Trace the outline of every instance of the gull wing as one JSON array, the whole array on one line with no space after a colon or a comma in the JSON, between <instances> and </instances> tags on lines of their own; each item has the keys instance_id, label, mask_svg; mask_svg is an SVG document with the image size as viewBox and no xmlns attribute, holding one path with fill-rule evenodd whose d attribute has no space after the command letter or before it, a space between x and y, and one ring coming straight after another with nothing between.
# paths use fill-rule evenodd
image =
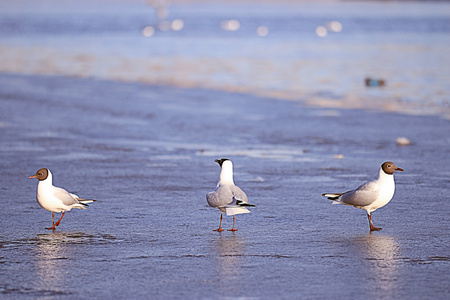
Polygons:
<instances>
[{"instance_id":1,"label":"gull wing","mask_svg":"<svg viewBox=\"0 0 450 300\"><path fill-rule=\"evenodd\" d=\"M359 207L363 207L372 204L378 197L380 191L379 186L375 181L371 181L364 184L360 186L356 189L345 193L339 198L338 202Z\"/></svg>"}]
</instances>

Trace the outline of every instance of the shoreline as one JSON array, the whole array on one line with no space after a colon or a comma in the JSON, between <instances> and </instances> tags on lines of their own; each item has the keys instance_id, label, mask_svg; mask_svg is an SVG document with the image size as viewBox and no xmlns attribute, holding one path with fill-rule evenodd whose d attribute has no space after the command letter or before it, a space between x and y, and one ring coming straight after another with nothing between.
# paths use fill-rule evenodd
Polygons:
<instances>
[{"instance_id":1,"label":"shoreline","mask_svg":"<svg viewBox=\"0 0 450 300\"><path fill-rule=\"evenodd\" d=\"M225 69L229 60L219 61L215 59L188 60L168 58L164 61L159 57L152 59L121 57L98 57L94 55L76 54L64 54L48 49L29 48L31 49L0 47L0 53L3 58L0 67L0 72L5 74L30 75L42 75L72 77L86 79L90 78L102 80L130 83L141 83L149 85L180 88L198 88L221 92L245 94L250 96L272 98L287 101L292 101L313 108L342 109L356 109L383 112L394 112L408 115L427 116L436 116L450 121L450 107L449 103L439 106L434 103L427 103L407 102L399 98L393 99L389 102L381 96L362 98L358 95L327 95L319 90L315 92L300 92L296 89L292 90L261 89L257 86L242 85L230 83L222 84L208 77L209 72L215 72L210 69L196 69L196 74L187 75L183 72L190 69L194 69L198 65L209 65L218 63ZM183 66L180 72L166 71L169 65ZM107 60L115 60L115 64L106 70L104 66ZM366 88L368 93L379 91L383 88ZM231 81L237 81L245 75L241 74ZM69 69L65 68L66 65L72 65ZM361 80L361 89L365 88ZM56 61L54 57L60 57ZM35 54L39 52L39 57Z\"/></svg>"}]
</instances>

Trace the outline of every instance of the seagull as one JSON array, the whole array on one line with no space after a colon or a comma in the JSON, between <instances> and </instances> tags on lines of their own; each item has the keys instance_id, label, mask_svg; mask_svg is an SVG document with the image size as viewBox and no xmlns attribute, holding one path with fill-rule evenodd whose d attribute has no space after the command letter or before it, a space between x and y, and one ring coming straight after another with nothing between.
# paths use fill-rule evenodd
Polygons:
<instances>
[{"instance_id":1,"label":"seagull","mask_svg":"<svg viewBox=\"0 0 450 300\"><path fill-rule=\"evenodd\" d=\"M382 229L374 226L372 219L372 212L384 206L389 203L393 196L395 191L395 184L393 175L395 171L403 171L403 169L399 168L392 162L388 161L383 163L379 171L379 175L378 179L363 184L354 190L351 190L344 193L327 193L321 194L330 200L334 201L333 204L340 204L353 206L365 210L367 213L370 227L370 231L378 231Z\"/></svg>"},{"instance_id":2,"label":"seagull","mask_svg":"<svg viewBox=\"0 0 450 300\"><path fill-rule=\"evenodd\" d=\"M248 199L246 195L239 187L234 184L233 177L233 166L232 161L226 158L219 159L214 160L220 165L221 169L219 180L215 191L208 193L206 197L208 204L212 207L217 207L221 212L219 228L214 230L219 232L224 231L221 227L224 212L228 215L233 215L233 228L228 231L236 231L239 229L235 229L235 220L236 214L251 213L246 207L254 207L255 205L248 203Z\"/></svg>"},{"instance_id":3,"label":"seagull","mask_svg":"<svg viewBox=\"0 0 450 300\"><path fill-rule=\"evenodd\" d=\"M36 178L39 180L36 197L38 204L43 208L51 212L53 217L52 227L45 228L51 230L55 230L56 226L59 226L62 219L66 211L70 211L72 208L85 209L89 205L85 204L97 201L95 200L80 199L77 195L68 192L61 188L53 186L52 181L52 174L48 168L42 168L37 171L35 175L28 177L28 179ZM62 215L59 220L55 223L55 212L62 212Z\"/></svg>"}]
</instances>

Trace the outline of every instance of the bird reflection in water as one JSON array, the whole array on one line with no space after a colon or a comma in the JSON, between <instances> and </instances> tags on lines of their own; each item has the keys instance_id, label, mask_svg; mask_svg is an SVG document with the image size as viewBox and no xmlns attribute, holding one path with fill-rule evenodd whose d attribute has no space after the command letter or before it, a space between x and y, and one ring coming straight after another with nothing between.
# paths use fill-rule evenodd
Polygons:
<instances>
[{"instance_id":1,"label":"bird reflection in water","mask_svg":"<svg viewBox=\"0 0 450 300\"><path fill-rule=\"evenodd\" d=\"M399 283L398 279L399 273L400 246L394 237L383 235L371 234L355 238L353 242L360 256L366 261L364 263L368 272L365 277L369 279L369 285L373 288L375 288L380 297L383 296L394 296L396 292Z\"/></svg>"},{"instance_id":2,"label":"bird reflection in water","mask_svg":"<svg viewBox=\"0 0 450 300\"><path fill-rule=\"evenodd\" d=\"M218 262L217 266L219 285L224 295L238 295L244 291L244 285L241 283L245 281L242 274L241 266L243 265L245 259L246 245L246 240L234 234L227 236L219 236L218 239L214 239L212 246L212 253L216 253ZM232 291L229 287L233 287Z\"/></svg>"},{"instance_id":3,"label":"bird reflection in water","mask_svg":"<svg viewBox=\"0 0 450 300\"><path fill-rule=\"evenodd\" d=\"M68 293L64 283L71 279L66 277L67 264L75 254L76 250L73 243L80 244L85 237L83 233L72 233L54 232L49 234L39 234L35 240L36 244L35 251L35 260L36 284L38 289L45 291L49 294L59 295Z\"/></svg>"}]
</instances>

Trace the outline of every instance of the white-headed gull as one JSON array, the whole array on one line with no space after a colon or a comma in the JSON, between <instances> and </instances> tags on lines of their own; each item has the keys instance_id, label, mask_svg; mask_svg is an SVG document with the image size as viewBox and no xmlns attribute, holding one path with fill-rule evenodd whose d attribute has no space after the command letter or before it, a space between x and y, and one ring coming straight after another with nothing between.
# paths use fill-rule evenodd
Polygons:
<instances>
[{"instance_id":1,"label":"white-headed gull","mask_svg":"<svg viewBox=\"0 0 450 300\"><path fill-rule=\"evenodd\" d=\"M219 228L214 231L224 231L221 227L223 216L222 214L233 215L233 227L230 231L238 231L235 228L235 214L250 213L250 211L245 207L254 207L255 205L248 203L248 199L246 195L239 187L234 184L233 177L233 165L230 159L223 158L214 160L220 165L221 169L219 180L215 191L208 193L206 197L208 204L212 207L217 207L221 212Z\"/></svg>"},{"instance_id":2,"label":"white-headed gull","mask_svg":"<svg viewBox=\"0 0 450 300\"><path fill-rule=\"evenodd\" d=\"M72 208L85 209L89 205L85 204L97 201L95 200L80 199L77 195L68 192L61 188L53 186L52 179L52 174L48 168L42 168L37 171L35 175L28 177L29 179L36 178L39 180L36 197L38 204L43 208L51 212L52 212L53 220L52 227L46 229L54 230L60 223L66 211L70 211ZM62 212L62 215L59 220L55 223L55 212Z\"/></svg>"},{"instance_id":3,"label":"white-headed gull","mask_svg":"<svg viewBox=\"0 0 450 300\"><path fill-rule=\"evenodd\" d=\"M378 231L382 228L374 227L372 220L372 212L384 206L389 203L393 196L395 191L395 184L393 175L395 171L403 171L403 169L396 167L394 163L388 161L382 164L379 172L379 176L377 180L371 181L363 184L354 190L348 191L344 193L325 193L321 195L329 198L327 199L334 200L333 204L340 204L353 206L365 210L367 214L371 231Z\"/></svg>"}]
</instances>

